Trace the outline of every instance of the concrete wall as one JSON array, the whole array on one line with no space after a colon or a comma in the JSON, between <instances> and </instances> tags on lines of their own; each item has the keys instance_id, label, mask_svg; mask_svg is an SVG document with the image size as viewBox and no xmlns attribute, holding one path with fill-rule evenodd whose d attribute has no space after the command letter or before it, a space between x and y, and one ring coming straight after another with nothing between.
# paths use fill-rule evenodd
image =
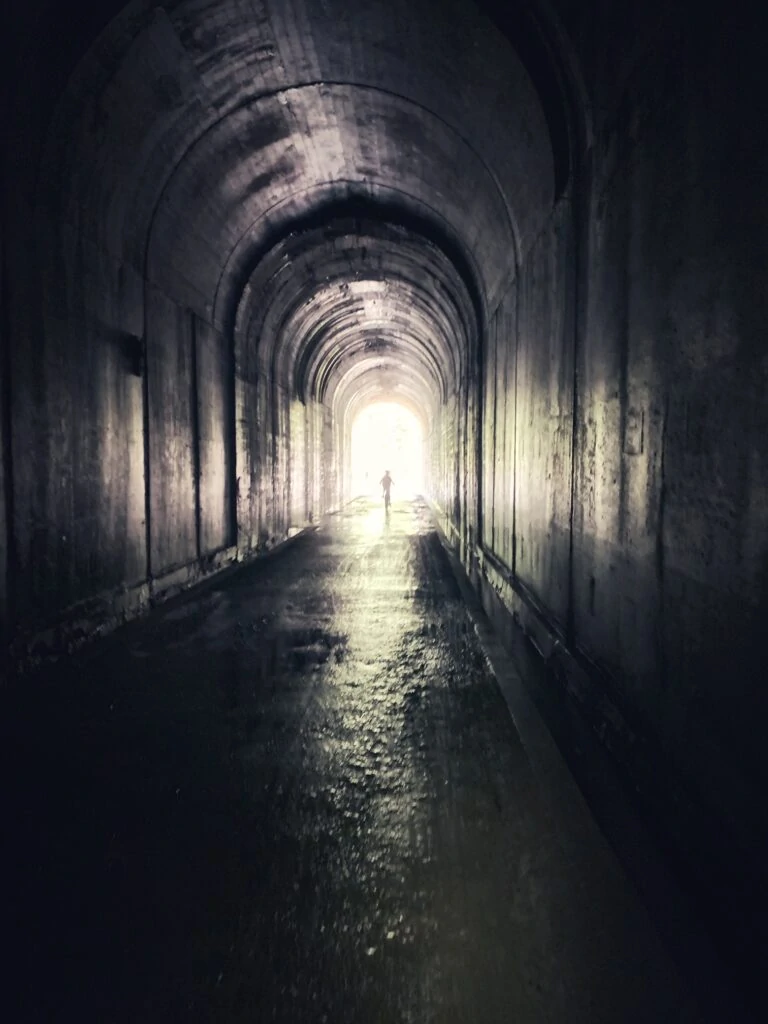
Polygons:
<instances>
[{"instance_id":1,"label":"concrete wall","mask_svg":"<svg viewBox=\"0 0 768 1024\"><path fill-rule=\"evenodd\" d=\"M6 624L21 662L58 651L142 609L149 601L198 580L204 573L268 548L306 525L311 511L317 516L323 500L319 448L326 439L324 411L304 408L283 386L239 363L235 376L230 344L222 333L158 289L96 252L82 261L74 278L82 283L96 266L101 272L92 289L57 312L52 296L42 309L32 303L12 320L12 460L15 480L12 541L19 558L13 576L14 599Z\"/></svg>"},{"instance_id":2,"label":"concrete wall","mask_svg":"<svg viewBox=\"0 0 768 1024\"><path fill-rule=\"evenodd\" d=\"M753 27L737 6L714 17L704 12L695 22L650 9L624 25L607 12L574 27L598 116L594 144L583 157L576 192L561 199L545 229L524 256L517 279L492 316L486 341L482 407L484 519L481 586L491 610L499 600L521 620L647 799L702 880L718 887L720 908L753 956L762 941L752 908L767 838L761 793L768 778L765 619L768 605L768 360L765 337L768 290L767 120L754 109L761 58Z\"/></svg>"},{"instance_id":3,"label":"concrete wall","mask_svg":"<svg viewBox=\"0 0 768 1024\"><path fill-rule=\"evenodd\" d=\"M561 200L549 224L529 251L518 277L491 318L487 341L482 409L483 456L485 497L483 543L504 569L514 572L517 582L545 604L554 620L564 627L568 616L571 447L573 426L574 350L574 322L569 283L573 259L570 203Z\"/></svg>"},{"instance_id":4,"label":"concrete wall","mask_svg":"<svg viewBox=\"0 0 768 1024\"><path fill-rule=\"evenodd\" d=\"M180 274L146 274L147 254L152 255L150 220L125 215L135 187L147 188L150 198L138 205L144 217L159 198L151 192L163 182L137 170L142 160L163 152L145 128L154 112L168 110L168 95L146 85L163 72L164 51L137 47L152 67L128 59L114 72L108 43L90 67L91 87L72 72L110 18L125 5L115 2L74 20L41 2L17 12L7 78L11 88L3 166L1 307L3 347L0 363L0 439L2 443L0 593L1 632L19 666L66 649L145 609L149 603L288 536L328 494L316 446L327 441L326 414L300 407L263 374L237 390L232 338L213 319L211 309L192 309ZM252 447L237 446L236 398L238 421L260 438ZM111 139L115 144L110 156L100 164L99 148ZM244 501L250 509L240 532L237 528ZM182 262L188 272L196 254L187 251Z\"/></svg>"},{"instance_id":5,"label":"concrete wall","mask_svg":"<svg viewBox=\"0 0 768 1024\"><path fill-rule=\"evenodd\" d=\"M12 298L9 322L10 399L13 428L10 447L14 484L12 549L16 552L12 614L21 633L51 625L62 610L77 608L84 622L103 617L102 601L109 592L123 602L126 590L146 576L143 483L142 383L135 348L142 331L141 286L135 274L80 237L67 224L55 223L31 210L28 225L17 224L28 246L8 270Z\"/></svg>"},{"instance_id":6,"label":"concrete wall","mask_svg":"<svg viewBox=\"0 0 768 1024\"><path fill-rule=\"evenodd\" d=\"M258 346L247 336L237 333L235 343L235 387L237 506L237 543L240 557L261 553L318 518L322 512L336 502L335 481L332 477L333 451L328 410L315 401L305 405L297 399L285 381L276 380L270 365L268 343Z\"/></svg>"},{"instance_id":7,"label":"concrete wall","mask_svg":"<svg viewBox=\"0 0 768 1024\"><path fill-rule=\"evenodd\" d=\"M466 515L466 503L463 499L462 488L460 450L467 445L466 425L460 413L462 402L460 395L452 395L435 417L430 434L427 440L428 462L427 480L429 489L429 496L440 520L441 527L448 538L457 548L461 550L462 522L462 510Z\"/></svg>"},{"instance_id":8,"label":"concrete wall","mask_svg":"<svg viewBox=\"0 0 768 1024\"><path fill-rule=\"evenodd\" d=\"M234 502L235 477L233 366L231 344L224 335L197 317L193 317L196 391L197 462L200 554L207 555L229 547L235 543Z\"/></svg>"},{"instance_id":9,"label":"concrete wall","mask_svg":"<svg viewBox=\"0 0 768 1024\"><path fill-rule=\"evenodd\" d=\"M577 549L582 580L588 573L595 578L596 615L589 615L582 587L576 589L577 619L586 644L594 639L593 622L604 611L605 632L599 642L606 664L627 680L628 693L644 715L656 717L667 749L683 731L692 736L698 723L764 768L760 719L768 709L748 667L763 664L758 622L768 589L767 496L768 474L765 335L768 209L762 184L768 167L765 122L754 122L742 107L755 57L746 29L711 21L674 40L637 77L632 104L620 109L596 156L590 274L589 345L582 354L583 391L577 492L580 509ZM587 461L590 447L600 453L603 487ZM611 572L623 582L606 587ZM615 489L608 505L608 481Z\"/></svg>"},{"instance_id":10,"label":"concrete wall","mask_svg":"<svg viewBox=\"0 0 768 1024\"><path fill-rule=\"evenodd\" d=\"M10 391L10 367L7 347L0 344L0 644L4 653L0 658L0 665L5 660L9 637L9 623L10 601L9 586L11 555L8 542L11 533L12 499L12 485L9 479L10 461L8 450L10 439L9 401ZM5 210L3 205L0 209L0 324L6 323L8 311L7 280L7 225L5 221Z\"/></svg>"}]
</instances>

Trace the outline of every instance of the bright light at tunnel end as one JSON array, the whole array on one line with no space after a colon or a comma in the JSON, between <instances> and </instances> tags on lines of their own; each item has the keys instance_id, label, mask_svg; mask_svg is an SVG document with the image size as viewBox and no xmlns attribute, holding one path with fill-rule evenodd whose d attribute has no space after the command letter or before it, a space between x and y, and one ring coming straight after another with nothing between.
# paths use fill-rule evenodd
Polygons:
<instances>
[{"instance_id":1,"label":"bright light at tunnel end","mask_svg":"<svg viewBox=\"0 0 768 1024\"><path fill-rule=\"evenodd\" d=\"M351 428L351 497L377 497L381 495L380 480L387 469L393 478L392 500L410 499L424 492L424 431L419 419L407 406L391 401L380 401L369 404L357 414Z\"/></svg>"}]
</instances>

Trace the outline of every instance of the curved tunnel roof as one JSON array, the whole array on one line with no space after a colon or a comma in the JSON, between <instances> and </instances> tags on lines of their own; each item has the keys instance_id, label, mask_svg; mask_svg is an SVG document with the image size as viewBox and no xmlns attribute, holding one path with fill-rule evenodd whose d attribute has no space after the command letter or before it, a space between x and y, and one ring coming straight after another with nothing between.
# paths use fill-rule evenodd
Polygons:
<instances>
[{"instance_id":1,"label":"curved tunnel roof","mask_svg":"<svg viewBox=\"0 0 768 1024\"><path fill-rule=\"evenodd\" d=\"M473 337L474 308L466 285L445 252L418 233L398 225L359 218L339 218L311 231L296 233L277 245L259 262L244 290L235 327L245 342L257 348L262 369L272 371L279 380L292 380L293 389L300 398L316 397L332 406L354 384L356 389L372 380L379 383L371 392L417 390L431 409L448 397L465 368L468 343Z\"/></svg>"},{"instance_id":2,"label":"curved tunnel roof","mask_svg":"<svg viewBox=\"0 0 768 1024\"><path fill-rule=\"evenodd\" d=\"M553 203L554 169L546 121L534 87L512 46L469 0L286 0L270 4L235 0L181 0L160 8L143 1L131 4L105 31L77 72L61 108L49 149L50 168L72 168L60 195L64 219L119 262L129 262L159 288L222 330L237 329L258 351L258 364L279 373L301 398L319 398L340 409L356 396L402 395L410 403L432 408L456 388L482 317L494 308Z\"/></svg>"}]
</instances>

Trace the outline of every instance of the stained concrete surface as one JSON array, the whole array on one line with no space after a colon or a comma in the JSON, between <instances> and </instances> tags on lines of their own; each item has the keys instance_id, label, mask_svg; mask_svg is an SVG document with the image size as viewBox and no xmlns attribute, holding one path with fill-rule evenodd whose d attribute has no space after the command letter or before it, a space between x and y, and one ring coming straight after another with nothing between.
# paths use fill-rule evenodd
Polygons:
<instances>
[{"instance_id":1,"label":"stained concrete surface","mask_svg":"<svg viewBox=\"0 0 768 1024\"><path fill-rule=\"evenodd\" d=\"M509 610L561 638L590 670L578 683L593 722L717 907L736 957L760 989L768 947L765 871L768 831L763 795L768 781L765 621L768 608L768 363L765 346L768 209L763 38L752 4L700 5L598 0L336 0L123 2L26 2L9 19L4 180L0 404L0 637L14 665L108 627L155 597L234 558L258 554L346 498L346 437L361 402L397 394L426 412L427 494L447 515L466 568L493 563L506 580Z\"/></svg>"},{"instance_id":2,"label":"stained concrete surface","mask_svg":"<svg viewBox=\"0 0 768 1024\"><path fill-rule=\"evenodd\" d=\"M360 501L284 551L133 624L71 663L2 696L2 745L10 802L5 816L13 946L9 976L13 1020L288 1022L692 1021L701 1019L636 896L596 834L548 814L544 780L529 758L486 663L425 505L397 503L388 519L381 508Z\"/></svg>"}]
</instances>

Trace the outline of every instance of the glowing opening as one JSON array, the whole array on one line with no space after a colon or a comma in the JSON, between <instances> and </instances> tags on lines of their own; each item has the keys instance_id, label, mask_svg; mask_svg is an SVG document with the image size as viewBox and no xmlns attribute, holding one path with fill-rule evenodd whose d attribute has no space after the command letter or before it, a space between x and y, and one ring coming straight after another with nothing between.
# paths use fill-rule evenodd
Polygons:
<instances>
[{"instance_id":1,"label":"glowing opening","mask_svg":"<svg viewBox=\"0 0 768 1024\"><path fill-rule=\"evenodd\" d=\"M351 432L351 496L380 497L382 492L380 482L387 469L392 477L392 501L412 498L424 491L424 448L423 425L412 411L396 402L376 402L365 407L355 418Z\"/></svg>"}]
</instances>

